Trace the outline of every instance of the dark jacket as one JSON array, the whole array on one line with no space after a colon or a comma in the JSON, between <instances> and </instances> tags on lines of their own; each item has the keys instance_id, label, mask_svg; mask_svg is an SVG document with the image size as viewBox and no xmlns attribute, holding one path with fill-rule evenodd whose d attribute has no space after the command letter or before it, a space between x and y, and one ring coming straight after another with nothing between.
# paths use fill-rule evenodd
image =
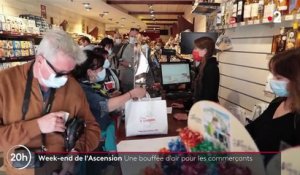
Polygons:
<instances>
[{"instance_id":1,"label":"dark jacket","mask_svg":"<svg viewBox=\"0 0 300 175\"><path fill-rule=\"evenodd\" d=\"M194 101L196 102L202 100L207 100L217 102L219 102L218 97L219 84L220 80L220 75L218 65L218 63L215 57L212 57L208 59L204 68L203 75L201 82L194 82L197 83L202 83L202 87L200 91L197 91L197 87L195 90L194 97Z\"/></svg>"}]
</instances>

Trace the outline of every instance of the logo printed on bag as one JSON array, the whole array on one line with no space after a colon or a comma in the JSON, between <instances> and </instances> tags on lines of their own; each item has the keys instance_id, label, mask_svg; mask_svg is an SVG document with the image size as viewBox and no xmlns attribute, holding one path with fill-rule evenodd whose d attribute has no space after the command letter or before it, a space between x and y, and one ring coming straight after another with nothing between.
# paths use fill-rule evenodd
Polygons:
<instances>
[{"instance_id":1,"label":"logo printed on bag","mask_svg":"<svg viewBox=\"0 0 300 175\"><path fill-rule=\"evenodd\" d=\"M152 125L154 125L156 121L156 119L155 118L150 116L145 116L147 117L141 117L140 119L140 123L145 127L152 127Z\"/></svg>"}]
</instances>

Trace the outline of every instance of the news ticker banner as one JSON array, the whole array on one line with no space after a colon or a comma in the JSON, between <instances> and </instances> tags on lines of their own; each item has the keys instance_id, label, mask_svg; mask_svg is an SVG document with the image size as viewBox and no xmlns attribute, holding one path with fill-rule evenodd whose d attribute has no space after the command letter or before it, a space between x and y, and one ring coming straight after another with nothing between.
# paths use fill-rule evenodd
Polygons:
<instances>
[{"instance_id":1,"label":"news ticker banner","mask_svg":"<svg viewBox=\"0 0 300 175\"><path fill-rule=\"evenodd\" d=\"M193 172L197 172L197 174L231 175L233 174L254 175L258 174L262 175L266 174L266 168L262 169L257 166L256 162L260 162L261 159L270 160L276 154L270 153L263 154L259 153L235 153L215 152L209 153L205 152L191 153L132 153L106 153L102 152L83 154L84 153L71 154L32 153L26 146L18 145L11 150L24 150L22 151L11 151L7 154L7 158L9 165L18 171L23 171L27 169L34 169L36 175L44 175L51 174L54 172L58 172L65 164L69 164L75 167L77 174L83 174L82 170L88 175L95 175L100 169L104 169L112 165L113 165L115 169L120 169L123 175L171 174L190 174ZM281 174L281 166L275 163L275 167L271 167L272 175ZM281 163L280 154L276 156Z\"/></svg>"}]
</instances>

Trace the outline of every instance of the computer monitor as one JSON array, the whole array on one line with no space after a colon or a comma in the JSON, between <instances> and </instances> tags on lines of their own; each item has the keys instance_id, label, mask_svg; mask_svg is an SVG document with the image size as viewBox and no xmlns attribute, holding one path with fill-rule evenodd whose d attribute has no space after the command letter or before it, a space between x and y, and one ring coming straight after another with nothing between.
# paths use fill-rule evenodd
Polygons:
<instances>
[{"instance_id":1,"label":"computer monitor","mask_svg":"<svg viewBox=\"0 0 300 175\"><path fill-rule=\"evenodd\" d=\"M192 54L192 52L195 46L194 45L194 41L199 38L202 37L209 37L216 41L218 36L218 33L214 32L182 32L181 35L180 47L181 49L181 54Z\"/></svg>"},{"instance_id":2,"label":"computer monitor","mask_svg":"<svg viewBox=\"0 0 300 175\"><path fill-rule=\"evenodd\" d=\"M161 74L162 82L163 87L167 87L171 85L175 85L184 84L190 85L191 81L190 68L190 64L187 62L172 62L168 63L161 63Z\"/></svg>"}]
</instances>

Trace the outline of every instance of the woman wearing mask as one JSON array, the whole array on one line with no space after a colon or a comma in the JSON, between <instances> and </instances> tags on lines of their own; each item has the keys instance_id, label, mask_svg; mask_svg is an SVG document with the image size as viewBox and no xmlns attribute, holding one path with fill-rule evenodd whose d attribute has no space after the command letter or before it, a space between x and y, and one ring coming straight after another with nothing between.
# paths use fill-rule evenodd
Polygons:
<instances>
[{"instance_id":1,"label":"woman wearing mask","mask_svg":"<svg viewBox=\"0 0 300 175\"><path fill-rule=\"evenodd\" d=\"M113 40L107 37L103 39L102 39L100 43L97 45L101 46L99 47L107 51L108 53L108 58L107 56L109 63L110 61L110 66L112 69L116 69L116 66L117 62L115 54L113 52L113 47L114 45Z\"/></svg>"},{"instance_id":2,"label":"woman wearing mask","mask_svg":"<svg viewBox=\"0 0 300 175\"><path fill-rule=\"evenodd\" d=\"M273 79L269 81L272 90L276 95L278 97L271 102L266 110L255 120L246 126L247 129L257 145L260 151L280 151L282 145L288 145L293 146L300 145L300 82L300 49L297 49L284 52L274 56L269 63L269 68L273 75Z\"/></svg>"},{"instance_id":3,"label":"woman wearing mask","mask_svg":"<svg viewBox=\"0 0 300 175\"><path fill-rule=\"evenodd\" d=\"M111 69L110 62L108 58L109 57L109 53L108 51L101 48L95 48L94 51L95 52L102 55L105 59L103 66L103 67L106 71L105 72L105 77L100 81L98 83L102 88L101 93L102 93L101 95L108 98L115 97L121 95L120 89L120 85L119 80L115 71L116 70Z\"/></svg>"},{"instance_id":4,"label":"woman wearing mask","mask_svg":"<svg viewBox=\"0 0 300 175\"><path fill-rule=\"evenodd\" d=\"M76 68L73 73L74 77L78 80L86 95L91 110L97 121L100 125L101 131L102 129L101 135L105 140L104 151L116 151L115 127L109 114L111 112L117 109L122 107L127 101L133 98L139 98L144 97L146 93L145 89L141 88L135 88L120 96L108 99L107 97L102 96L101 90L98 83L104 80L106 71L103 67L105 62L105 58L100 54L96 52L92 51L85 51L87 55L88 59L81 65Z\"/></svg>"},{"instance_id":5,"label":"woman wearing mask","mask_svg":"<svg viewBox=\"0 0 300 175\"><path fill-rule=\"evenodd\" d=\"M218 65L218 63L216 59L213 55L215 51L215 44L214 40L208 37L202 37L195 40L194 43L197 49L200 58L202 62L198 68L198 73L195 77L193 84L193 90L194 92L192 100L185 101L183 104L179 103L173 103L171 107L178 108L184 108L188 111L194 102L195 103L201 100L207 100L217 102L219 102L218 97L219 83L220 79L220 75ZM177 119L182 120L187 120L187 113L178 113L173 116Z\"/></svg>"}]
</instances>

